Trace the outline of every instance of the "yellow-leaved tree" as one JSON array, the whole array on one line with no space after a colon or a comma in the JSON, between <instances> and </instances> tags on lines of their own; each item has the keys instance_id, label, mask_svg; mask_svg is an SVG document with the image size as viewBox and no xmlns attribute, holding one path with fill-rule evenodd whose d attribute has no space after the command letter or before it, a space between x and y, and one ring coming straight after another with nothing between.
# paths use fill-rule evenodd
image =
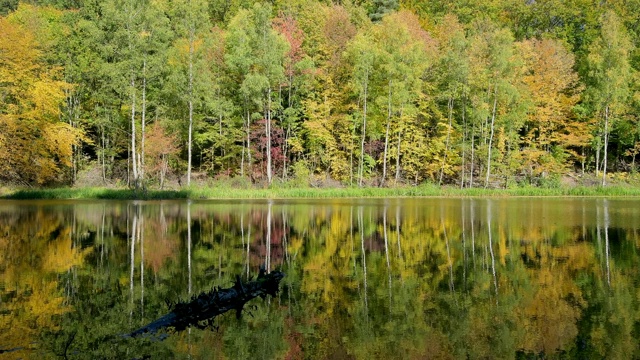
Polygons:
<instances>
[{"instance_id":1,"label":"yellow-leaved tree","mask_svg":"<svg viewBox=\"0 0 640 360\"><path fill-rule=\"evenodd\" d=\"M573 70L575 62L573 54L559 41L548 39L539 40L535 39L519 42L519 49L523 55L526 69L523 81L529 92L533 103L525 125L519 171L532 178L564 172L568 164L567 158L572 157L574 162L583 161L576 150L586 146L589 141L588 127L579 120L572 111L580 97L580 88L578 82L578 74Z\"/></svg>"},{"instance_id":2,"label":"yellow-leaved tree","mask_svg":"<svg viewBox=\"0 0 640 360\"><path fill-rule=\"evenodd\" d=\"M0 141L0 181L21 184L46 184L61 181L65 169L71 166L72 146L80 141L82 133L60 120L60 107L65 99L64 90L72 86L62 80L62 69L54 64L47 57L54 36L51 24L59 14L51 9L42 9L22 4L17 11L5 17L0 17L0 71Z\"/></svg>"}]
</instances>

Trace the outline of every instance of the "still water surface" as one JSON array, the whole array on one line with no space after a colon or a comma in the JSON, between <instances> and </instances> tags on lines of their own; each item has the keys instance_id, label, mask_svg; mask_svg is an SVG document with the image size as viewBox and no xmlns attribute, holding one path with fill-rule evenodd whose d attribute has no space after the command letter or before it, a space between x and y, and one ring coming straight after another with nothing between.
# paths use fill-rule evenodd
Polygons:
<instances>
[{"instance_id":1,"label":"still water surface","mask_svg":"<svg viewBox=\"0 0 640 360\"><path fill-rule=\"evenodd\" d=\"M534 358L617 359L640 358L640 199L522 198L494 199L428 199L373 199L127 202L103 201L66 201L0 202L0 352L0 358L56 358L311 359ZM214 329L173 332L163 341L152 338L127 339L120 336L168 312L166 303L187 299L215 286L230 287L236 275L255 276L260 266L286 273L277 298L253 299L239 321L232 313L216 317Z\"/></svg>"}]
</instances>

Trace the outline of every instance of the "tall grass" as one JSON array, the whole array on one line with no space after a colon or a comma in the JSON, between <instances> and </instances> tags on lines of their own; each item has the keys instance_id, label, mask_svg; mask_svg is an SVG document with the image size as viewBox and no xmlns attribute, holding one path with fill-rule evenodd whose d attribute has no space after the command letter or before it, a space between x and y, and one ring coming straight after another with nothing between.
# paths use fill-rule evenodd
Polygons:
<instances>
[{"instance_id":1,"label":"tall grass","mask_svg":"<svg viewBox=\"0 0 640 360\"><path fill-rule=\"evenodd\" d=\"M311 188L307 187L293 188L268 188L264 189L248 188L216 187L195 187L179 190L144 190L97 188L67 188L45 189L28 189L5 192L4 199L92 199L136 200L185 199L240 199L295 198L357 198L370 197L374 198L397 197L494 197L517 196L605 196L609 197L634 196L640 196L640 188L636 187L620 186L602 187L598 186L590 187L567 187L551 188L521 187L509 189L459 188L446 186L442 187L432 184L391 188L376 188L372 187L360 188Z\"/></svg>"},{"instance_id":2,"label":"tall grass","mask_svg":"<svg viewBox=\"0 0 640 360\"><path fill-rule=\"evenodd\" d=\"M104 199L125 200L144 199L142 200L165 199L185 199L189 198L189 191L185 190L173 191L165 191L153 190L149 191L141 190L123 189L101 188L58 188L54 189L24 189L11 192L1 198L18 200L29 199Z\"/></svg>"}]
</instances>

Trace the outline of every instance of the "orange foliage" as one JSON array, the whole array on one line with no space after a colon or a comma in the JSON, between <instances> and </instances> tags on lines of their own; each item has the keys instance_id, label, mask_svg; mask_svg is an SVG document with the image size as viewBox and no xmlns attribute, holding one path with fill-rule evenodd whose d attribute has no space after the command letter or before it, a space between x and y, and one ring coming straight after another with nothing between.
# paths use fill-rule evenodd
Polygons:
<instances>
[{"instance_id":1,"label":"orange foliage","mask_svg":"<svg viewBox=\"0 0 640 360\"><path fill-rule=\"evenodd\" d=\"M148 174L152 177L156 177L162 183L169 169L169 162L170 158L178 153L179 149L177 136L174 134L169 134L159 122L155 122L150 127L147 133L147 145L145 154L148 167Z\"/></svg>"},{"instance_id":2,"label":"orange foliage","mask_svg":"<svg viewBox=\"0 0 640 360\"><path fill-rule=\"evenodd\" d=\"M528 147L525 151L525 162L531 164L531 167L541 166L540 171L554 171L545 162L550 163L549 159L545 159L545 153L549 153L553 146L585 146L589 138L585 124L578 122L571 110L578 101L579 88L578 83L578 75L573 71L574 57L560 42L548 39L540 40L525 40L519 45L524 55L527 72L523 79L534 102L534 107L528 118L528 132L524 139Z\"/></svg>"}]
</instances>

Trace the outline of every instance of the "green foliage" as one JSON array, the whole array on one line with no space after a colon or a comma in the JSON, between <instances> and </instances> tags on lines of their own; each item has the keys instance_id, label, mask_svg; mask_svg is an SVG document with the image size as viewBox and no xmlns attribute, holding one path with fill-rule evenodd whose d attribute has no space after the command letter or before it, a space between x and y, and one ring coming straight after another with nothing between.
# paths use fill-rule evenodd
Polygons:
<instances>
[{"instance_id":1,"label":"green foliage","mask_svg":"<svg viewBox=\"0 0 640 360\"><path fill-rule=\"evenodd\" d=\"M591 116L598 121L598 135L602 136L603 163L602 167L603 173L602 184L605 185L606 179L610 130L615 128L619 118L628 110L628 100L631 95L630 83L633 70L630 63L630 55L632 44L623 23L613 11L603 13L601 20L601 35L589 46L589 53L587 57L589 86L585 97L592 110ZM600 151L600 146L596 149L598 162ZM596 173L601 165L596 164Z\"/></svg>"},{"instance_id":2,"label":"green foliage","mask_svg":"<svg viewBox=\"0 0 640 360\"><path fill-rule=\"evenodd\" d=\"M241 177L258 184L289 180L290 166L304 159L312 173L349 186L370 177L382 186L432 181L465 187L513 184L524 178L535 184L549 175L558 176L583 172L605 172L636 169L639 139L637 110L638 28L634 2L615 2L594 6L590 0L521 2L493 1L478 3L459 1L362 1L333 5L314 0L262 2L205 0L140 2L132 0L86 1L48 0L19 5L5 0L0 6L3 34L0 89L0 147L2 182L27 185L73 184L85 164L99 164L102 184L181 186L176 173L192 169L202 184L211 179ZM169 162L176 165L165 181L158 181L157 163L147 163L146 148L157 151L169 137L178 151ZM160 122L170 136L148 138L147 127Z\"/></svg>"},{"instance_id":3,"label":"green foliage","mask_svg":"<svg viewBox=\"0 0 640 360\"><path fill-rule=\"evenodd\" d=\"M373 6L372 10L369 15L369 16L373 22L377 22L381 21L384 16L392 12L397 10L399 6L398 0L373 0Z\"/></svg>"},{"instance_id":4,"label":"green foliage","mask_svg":"<svg viewBox=\"0 0 640 360\"><path fill-rule=\"evenodd\" d=\"M16 10L18 6L19 0L1 0L0 3L0 16L4 16L11 12Z\"/></svg>"},{"instance_id":5,"label":"green foliage","mask_svg":"<svg viewBox=\"0 0 640 360\"><path fill-rule=\"evenodd\" d=\"M309 181L311 177L312 173L309 168L309 166L307 162L303 160L300 160L293 164L292 168L293 174L293 182L296 187L305 187L309 186Z\"/></svg>"}]
</instances>

